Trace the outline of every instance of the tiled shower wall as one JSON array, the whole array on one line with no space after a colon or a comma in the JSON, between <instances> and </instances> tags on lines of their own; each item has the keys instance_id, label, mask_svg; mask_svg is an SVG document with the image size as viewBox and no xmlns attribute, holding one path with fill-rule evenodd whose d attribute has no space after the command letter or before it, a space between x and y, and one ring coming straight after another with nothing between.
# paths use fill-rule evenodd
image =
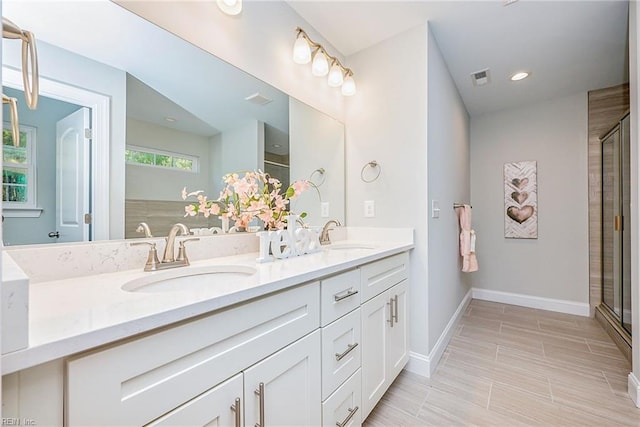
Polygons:
<instances>
[{"instance_id":1,"label":"tiled shower wall","mask_svg":"<svg viewBox=\"0 0 640 427\"><path fill-rule=\"evenodd\" d=\"M125 238L136 238L145 237L141 234L136 232L137 225L141 222L146 222L150 227L151 231L154 236L167 236L172 225L179 222L184 224L190 228L200 228L221 227L221 222L217 217L211 216L207 219L202 215L191 217L184 217L185 211L184 207L188 202L175 201L133 200L128 198L125 202Z\"/></svg>"}]
</instances>

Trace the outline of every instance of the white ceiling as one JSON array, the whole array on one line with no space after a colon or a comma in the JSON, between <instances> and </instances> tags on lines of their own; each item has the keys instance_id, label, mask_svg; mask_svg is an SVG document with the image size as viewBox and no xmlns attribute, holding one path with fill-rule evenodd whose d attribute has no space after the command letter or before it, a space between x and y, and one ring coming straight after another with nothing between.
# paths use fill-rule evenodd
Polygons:
<instances>
[{"instance_id":1,"label":"white ceiling","mask_svg":"<svg viewBox=\"0 0 640 427\"><path fill-rule=\"evenodd\" d=\"M521 0L505 7L502 0L450 1L297 1L288 2L293 9L344 55L348 66L349 56L409 29L430 21L430 26L469 113L473 116L566 95L619 84L628 80L627 45L627 23L628 3L624 1L555 1ZM492 81L488 86L474 87L469 74L486 68L490 68ZM521 69L532 71L531 77L518 83L510 82L507 77ZM356 83L358 73L367 71L355 69Z\"/></svg>"}]
</instances>

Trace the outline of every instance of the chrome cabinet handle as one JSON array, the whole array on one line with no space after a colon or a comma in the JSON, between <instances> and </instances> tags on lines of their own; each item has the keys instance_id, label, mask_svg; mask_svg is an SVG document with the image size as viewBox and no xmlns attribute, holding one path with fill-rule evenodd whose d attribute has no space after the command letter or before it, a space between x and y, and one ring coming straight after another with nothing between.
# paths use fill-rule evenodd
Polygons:
<instances>
[{"instance_id":1,"label":"chrome cabinet handle","mask_svg":"<svg viewBox=\"0 0 640 427\"><path fill-rule=\"evenodd\" d=\"M353 409L351 408L348 409L349 413L345 419L341 422L336 422L336 426L339 427L343 427L347 425L348 423L358 410L360 408L356 405Z\"/></svg>"},{"instance_id":2,"label":"chrome cabinet handle","mask_svg":"<svg viewBox=\"0 0 640 427\"><path fill-rule=\"evenodd\" d=\"M259 383L259 388L253 392L258 396L259 396L259 423L255 423L255 427L264 427L264 392L265 390L263 381Z\"/></svg>"},{"instance_id":3,"label":"chrome cabinet handle","mask_svg":"<svg viewBox=\"0 0 640 427\"><path fill-rule=\"evenodd\" d=\"M389 307L390 311L389 318L386 322L390 323L390 327L393 327L394 321L393 299L394 298L391 298L387 304Z\"/></svg>"},{"instance_id":4,"label":"chrome cabinet handle","mask_svg":"<svg viewBox=\"0 0 640 427\"><path fill-rule=\"evenodd\" d=\"M336 361L340 361L342 359L354 349L358 346L358 343L353 343L355 344L349 344L346 350L342 353L336 353L335 355Z\"/></svg>"},{"instance_id":5,"label":"chrome cabinet handle","mask_svg":"<svg viewBox=\"0 0 640 427\"><path fill-rule=\"evenodd\" d=\"M393 299L394 308L393 313L393 318L396 324L397 322L398 324L398 295L395 295L395 296Z\"/></svg>"},{"instance_id":6,"label":"chrome cabinet handle","mask_svg":"<svg viewBox=\"0 0 640 427\"><path fill-rule=\"evenodd\" d=\"M353 291L350 290L345 293L346 294L340 295L334 295L334 299L336 303L337 302L343 300L352 296L358 294L358 292L357 290Z\"/></svg>"},{"instance_id":7,"label":"chrome cabinet handle","mask_svg":"<svg viewBox=\"0 0 640 427\"><path fill-rule=\"evenodd\" d=\"M235 427L242 427L241 422L241 409L240 398L236 398L235 401L234 405L233 405L229 408L234 412L235 416Z\"/></svg>"}]
</instances>

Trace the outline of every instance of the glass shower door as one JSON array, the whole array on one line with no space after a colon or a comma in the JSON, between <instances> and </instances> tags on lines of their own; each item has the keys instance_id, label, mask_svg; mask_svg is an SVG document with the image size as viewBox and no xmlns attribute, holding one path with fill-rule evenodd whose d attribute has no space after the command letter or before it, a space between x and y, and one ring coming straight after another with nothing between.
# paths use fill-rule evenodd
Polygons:
<instances>
[{"instance_id":1,"label":"glass shower door","mask_svg":"<svg viewBox=\"0 0 640 427\"><path fill-rule=\"evenodd\" d=\"M620 211L621 204L620 195L621 182L620 165L620 130L618 126L602 140L602 246L603 302L619 321L621 317L621 274L622 260L621 256L622 248L621 243L622 215Z\"/></svg>"},{"instance_id":2,"label":"glass shower door","mask_svg":"<svg viewBox=\"0 0 640 427\"><path fill-rule=\"evenodd\" d=\"M602 275L603 279L602 302L619 325L631 335L631 252L630 207L630 158L629 117L627 114L602 140Z\"/></svg>"},{"instance_id":3,"label":"glass shower door","mask_svg":"<svg viewBox=\"0 0 640 427\"><path fill-rule=\"evenodd\" d=\"M630 207L631 198L630 181L631 177L630 164L630 118L627 114L622 120L620 125L621 161L622 178L621 182L622 202L622 215L624 220L622 223L622 274L621 281L622 287L621 291L622 309L622 326L630 335L632 331L631 324L631 243L630 220L631 216Z\"/></svg>"}]
</instances>

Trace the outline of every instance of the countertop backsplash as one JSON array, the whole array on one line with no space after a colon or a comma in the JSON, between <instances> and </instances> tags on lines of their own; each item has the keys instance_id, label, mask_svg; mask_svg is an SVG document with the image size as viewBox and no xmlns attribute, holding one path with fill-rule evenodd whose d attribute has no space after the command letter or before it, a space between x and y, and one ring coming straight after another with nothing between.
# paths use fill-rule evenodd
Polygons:
<instances>
[{"instance_id":1,"label":"countertop backsplash","mask_svg":"<svg viewBox=\"0 0 640 427\"><path fill-rule=\"evenodd\" d=\"M157 243L158 257L162 257L165 245L165 238L142 238L136 239L69 243L50 245L31 245L16 247L5 247L4 252L9 255L29 278L31 284L90 275L140 269L144 268L149 250L149 245L131 246L131 242L142 241ZM192 261L254 252L258 251L259 238L253 233L234 233L229 235L199 236L200 240L186 243L188 258ZM176 252L178 241L182 239L179 236L176 240Z\"/></svg>"}]
</instances>

